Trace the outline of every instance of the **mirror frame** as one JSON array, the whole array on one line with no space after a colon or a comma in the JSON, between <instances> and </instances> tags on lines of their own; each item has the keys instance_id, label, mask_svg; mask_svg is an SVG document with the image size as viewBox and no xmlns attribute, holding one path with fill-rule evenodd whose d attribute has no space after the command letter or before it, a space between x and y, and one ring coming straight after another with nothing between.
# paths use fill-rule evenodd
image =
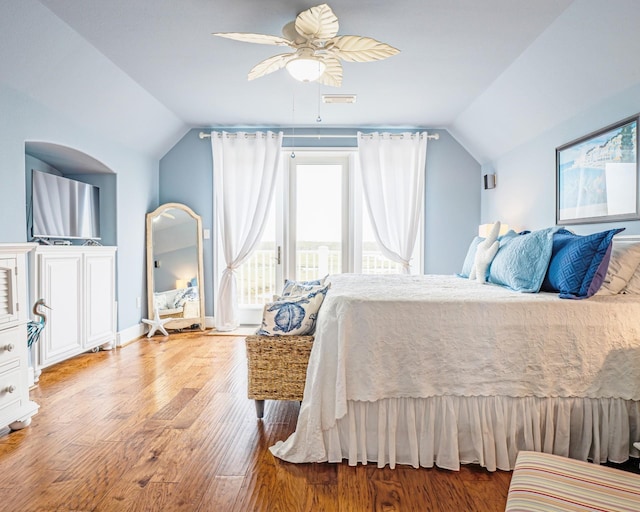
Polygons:
<instances>
[{"instance_id":1,"label":"mirror frame","mask_svg":"<svg viewBox=\"0 0 640 512\"><path fill-rule=\"evenodd\" d=\"M197 240L196 244L197 258L197 274L199 305L199 316L186 318L175 318L163 325L166 329L178 329L178 330L199 324L201 330L205 331L205 303L203 285L203 241L202 221L200 216L195 213L192 209L185 205L180 203L165 203L157 208L152 212L146 214L146 243L147 285L148 317L155 318L154 293L155 288L154 271L153 234L153 221L168 210L173 209L178 209L184 211L196 221L196 235Z\"/></svg>"}]
</instances>

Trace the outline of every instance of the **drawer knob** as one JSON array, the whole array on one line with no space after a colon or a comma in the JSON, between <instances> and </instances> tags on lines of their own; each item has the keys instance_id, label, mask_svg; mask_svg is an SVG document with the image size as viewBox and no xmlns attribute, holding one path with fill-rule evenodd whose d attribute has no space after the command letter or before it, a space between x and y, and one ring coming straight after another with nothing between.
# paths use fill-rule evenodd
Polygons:
<instances>
[{"instance_id":1,"label":"drawer knob","mask_svg":"<svg viewBox=\"0 0 640 512\"><path fill-rule=\"evenodd\" d=\"M5 388L6 392L11 393L15 392L17 388L16 387L15 385L10 385Z\"/></svg>"},{"instance_id":2,"label":"drawer knob","mask_svg":"<svg viewBox=\"0 0 640 512\"><path fill-rule=\"evenodd\" d=\"M10 352L14 350L15 348L15 344L11 343L9 343L3 347L4 350Z\"/></svg>"}]
</instances>

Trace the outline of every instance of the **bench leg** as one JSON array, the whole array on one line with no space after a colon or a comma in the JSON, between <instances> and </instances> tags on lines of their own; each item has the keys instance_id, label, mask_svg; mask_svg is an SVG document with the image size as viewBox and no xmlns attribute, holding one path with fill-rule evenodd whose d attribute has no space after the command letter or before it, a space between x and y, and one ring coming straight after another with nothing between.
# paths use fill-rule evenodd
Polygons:
<instances>
[{"instance_id":1,"label":"bench leg","mask_svg":"<svg viewBox=\"0 0 640 512\"><path fill-rule=\"evenodd\" d=\"M255 400L255 406L256 410L257 418L261 419L264 415L264 407L265 401L263 400Z\"/></svg>"}]
</instances>

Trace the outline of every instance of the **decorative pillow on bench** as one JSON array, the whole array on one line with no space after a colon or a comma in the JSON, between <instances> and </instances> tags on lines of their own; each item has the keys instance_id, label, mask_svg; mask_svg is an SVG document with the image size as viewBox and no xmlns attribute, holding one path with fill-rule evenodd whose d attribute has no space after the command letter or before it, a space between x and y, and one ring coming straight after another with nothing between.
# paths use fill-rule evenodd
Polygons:
<instances>
[{"instance_id":1,"label":"decorative pillow on bench","mask_svg":"<svg viewBox=\"0 0 640 512\"><path fill-rule=\"evenodd\" d=\"M256 331L256 335L269 336L294 335L312 335L315 330L317 314L331 284L327 284L302 295L295 295L284 296L273 302L265 305L261 327Z\"/></svg>"},{"instance_id":2,"label":"decorative pillow on bench","mask_svg":"<svg viewBox=\"0 0 640 512\"><path fill-rule=\"evenodd\" d=\"M325 283L327 276L317 280L303 281L297 281L286 279L281 297L287 296L304 295L322 287Z\"/></svg>"}]
</instances>

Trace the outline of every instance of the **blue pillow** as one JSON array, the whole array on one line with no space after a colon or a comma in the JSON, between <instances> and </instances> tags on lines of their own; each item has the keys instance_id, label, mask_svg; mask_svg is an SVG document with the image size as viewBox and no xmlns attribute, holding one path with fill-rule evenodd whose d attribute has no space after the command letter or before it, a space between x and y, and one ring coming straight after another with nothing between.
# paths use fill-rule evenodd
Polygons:
<instances>
[{"instance_id":1,"label":"blue pillow","mask_svg":"<svg viewBox=\"0 0 640 512\"><path fill-rule=\"evenodd\" d=\"M572 299L581 299L590 297L598 291L606 275L611 252L611 245L613 236L625 228L619 228L605 231L585 236L577 235L563 229L558 231L554 237L552 255L542 288L544 291L559 292L561 298Z\"/></svg>"},{"instance_id":2,"label":"blue pillow","mask_svg":"<svg viewBox=\"0 0 640 512\"><path fill-rule=\"evenodd\" d=\"M473 267L478 244L482 242L484 238L476 235L472 241L468 249L461 271L458 275L460 277L468 278ZM498 241L500 242L500 246L504 245L510 239L519 235L514 230L510 230L506 233L498 237Z\"/></svg>"},{"instance_id":3,"label":"blue pillow","mask_svg":"<svg viewBox=\"0 0 640 512\"><path fill-rule=\"evenodd\" d=\"M458 276L468 278L473 267L475 259L475 255L478 245L484 240L482 237L476 236L472 241L468 249L465 259L463 263L462 269Z\"/></svg>"},{"instance_id":4,"label":"blue pillow","mask_svg":"<svg viewBox=\"0 0 640 512\"><path fill-rule=\"evenodd\" d=\"M511 237L498 251L489 269L489 282L503 286L516 291L536 293L540 290L551 256L553 244L553 234L559 228L551 227L545 229Z\"/></svg>"}]
</instances>

